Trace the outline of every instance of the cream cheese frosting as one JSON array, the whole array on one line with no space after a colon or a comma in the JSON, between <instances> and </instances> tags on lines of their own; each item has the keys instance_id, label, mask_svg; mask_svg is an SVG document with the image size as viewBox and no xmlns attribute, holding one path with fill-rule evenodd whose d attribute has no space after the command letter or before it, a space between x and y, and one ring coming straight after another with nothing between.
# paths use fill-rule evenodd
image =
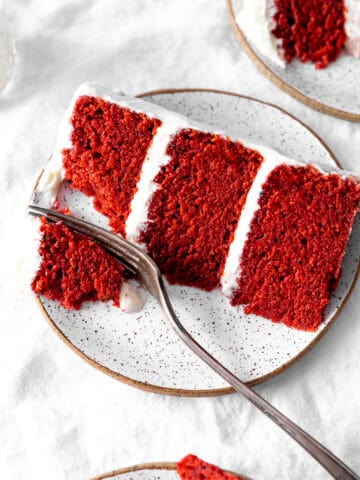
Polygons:
<instances>
[{"instance_id":1,"label":"cream cheese frosting","mask_svg":"<svg viewBox=\"0 0 360 480\"><path fill-rule=\"evenodd\" d=\"M345 0L346 12L346 16L345 29L347 37L346 41L345 46L349 54L355 57L360 58L360 0Z\"/></svg>"},{"instance_id":2,"label":"cream cheese frosting","mask_svg":"<svg viewBox=\"0 0 360 480\"><path fill-rule=\"evenodd\" d=\"M286 63L282 56L278 41L271 33L273 25L272 16L273 18L274 7L272 3L266 0L236 0L236 22L242 31L254 46L258 49L260 53L280 67L285 67Z\"/></svg>"},{"instance_id":3,"label":"cream cheese frosting","mask_svg":"<svg viewBox=\"0 0 360 480\"><path fill-rule=\"evenodd\" d=\"M132 313L136 313L142 310L146 302L146 293L134 280L130 280L123 283L120 294L120 308L122 312L131 314Z\"/></svg>"},{"instance_id":4,"label":"cream cheese frosting","mask_svg":"<svg viewBox=\"0 0 360 480\"><path fill-rule=\"evenodd\" d=\"M175 119L169 119L160 126L157 131L143 164L136 192L131 203L130 213L127 219L125 228L126 238L130 241L138 243L139 235L146 222L148 214L148 210L152 196L156 190L156 186L154 180L161 167L169 162L170 158L166 153L167 147L171 138L182 128L187 128L190 126L189 122L183 119L173 120Z\"/></svg>"}]
</instances>

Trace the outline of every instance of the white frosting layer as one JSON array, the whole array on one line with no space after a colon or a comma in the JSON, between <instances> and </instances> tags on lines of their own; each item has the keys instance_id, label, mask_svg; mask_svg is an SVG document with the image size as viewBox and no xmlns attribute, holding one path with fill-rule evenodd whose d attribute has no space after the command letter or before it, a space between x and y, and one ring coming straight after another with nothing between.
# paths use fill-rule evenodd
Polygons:
<instances>
[{"instance_id":1,"label":"white frosting layer","mask_svg":"<svg viewBox=\"0 0 360 480\"><path fill-rule=\"evenodd\" d=\"M263 186L271 172L277 167L284 164L298 166L302 166L303 164L282 155L272 148L246 143L245 146L256 150L261 154L264 159L260 167L249 191L235 231L234 238L230 246L223 273L221 279L221 289L225 295L231 298L233 293L237 288L237 282L241 274L240 262L242 254L250 229L252 220L259 207L259 201Z\"/></svg>"},{"instance_id":2,"label":"white frosting layer","mask_svg":"<svg viewBox=\"0 0 360 480\"><path fill-rule=\"evenodd\" d=\"M285 67L286 63L282 57L278 44L278 40L271 34L273 23L272 19L273 15L273 5L267 0L236 0L237 8L235 13L236 17L236 21L242 31L250 41L259 51L263 55L280 67Z\"/></svg>"},{"instance_id":3,"label":"white frosting layer","mask_svg":"<svg viewBox=\"0 0 360 480\"><path fill-rule=\"evenodd\" d=\"M347 40L345 46L348 52L355 57L360 58L360 0L345 0L346 10L346 16L345 29L347 36Z\"/></svg>"}]
</instances>

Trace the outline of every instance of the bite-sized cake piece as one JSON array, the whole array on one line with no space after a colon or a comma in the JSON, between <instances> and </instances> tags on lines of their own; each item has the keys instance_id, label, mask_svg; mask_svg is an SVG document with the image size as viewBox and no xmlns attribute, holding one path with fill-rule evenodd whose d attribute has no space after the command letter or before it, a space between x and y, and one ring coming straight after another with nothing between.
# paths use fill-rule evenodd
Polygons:
<instances>
[{"instance_id":1,"label":"bite-sized cake piece","mask_svg":"<svg viewBox=\"0 0 360 480\"><path fill-rule=\"evenodd\" d=\"M116 306L120 306L120 296L123 280L124 269L116 260L89 237L72 231L61 223L51 224L42 219L40 229L43 236L39 252L42 259L38 270L32 282L32 288L36 294L44 294L47 298L58 301L66 308L79 309L84 301L106 301L111 300Z\"/></svg>"},{"instance_id":2,"label":"bite-sized cake piece","mask_svg":"<svg viewBox=\"0 0 360 480\"><path fill-rule=\"evenodd\" d=\"M35 200L52 206L62 180L67 179L71 186L94 198L94 207L108 217L112 230L144 248L157 263L169 282L208 290L221 288L234 305L246 305L245 310L303 330L315 330L323 319L324 310L339 279L342 260L360 200L360 186L355 178L342 172L327 173L318 168L292 160L269 148L230 138L172 112L139 99L115 94L91 84L85 84L76 92L62 126L54 154L39 182ZM49 266L60 261L59 257L47 258ZM42 253L47 251L47 236L42 241ZM50 288L48 297L55 298ZM41 292L48 295L44 287Z\"/></svg>"},{"instance_id":3,"label":"bite-sized cake piece","mask_svg":"<svg viewBox=\"0 0 360 480\"><path fill-rule=\"evenodd\" d=\"M182 480L242 480L243 477L238 476L231 473L223 470L217 466L208 463L202 460L195 455L189 454L177 463L177 471L181 479Z\"/></svg>"},{"instance_id":4,"label":"bite-sized cake piece","mask_svg":"<svg viewBox=\"0 0 360 480\"><path fill-rule=\"evenodd\" d=\"M360 8L358 0L241 0L239 9L236 13L236 21L245 34L260 52L275 63L282 66L296 58L303 62L313 62L317 68L324 68L337 59L345 46L349 54L360 57Z\"/></svg>"}]
</instances>

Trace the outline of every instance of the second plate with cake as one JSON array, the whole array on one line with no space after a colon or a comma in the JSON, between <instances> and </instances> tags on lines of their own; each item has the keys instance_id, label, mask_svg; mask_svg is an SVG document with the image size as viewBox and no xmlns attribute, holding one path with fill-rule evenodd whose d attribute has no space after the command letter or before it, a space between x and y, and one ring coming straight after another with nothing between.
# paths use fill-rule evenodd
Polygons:
<instances>
[{"instance_id":1,"label":"second plate with cake","mask_svg":"<svg viewBox=\"0 0 360 480\"><path fill-rule=\"evenodd\" d=\"M360 72L360 3L356 0L341 0L322 2L315 1L303 2L256 0L226 0L231 23L241 47L247 54L259 70L263 74L281 89L306 105L328 114L348 120L360 121L360 91L358 83Z\"/></svg>"},{"instance_id":2,"label":"second plate with cake","mask_svg":"<svg viewBox=\"0 0 360 480\"><path fill-rule=\"evenodd\" d=\"M80 310L65 310L56 302L41 297L42 307L52 326L65 342L90 363L114 377L137 386L159 392L186 395L218 394L230 391L222 381L183 346L163 320L161 310L153 298L148 298L142 312L127 315L109 303L85 303ZM358 264L359 226L356 222L348 245L339 283L325 312L325 320L315 332L299 331L244 312L241 306L234 309L219 290L206 291L191 287L173 285L169 287L170 296L178 315L197 340L225 365L244 380L257 383L278 373L295 361L317 341L335 318L348 295L356 275ZM276 107L247 98L222 92L206 91L165 91L145 95L149 101L187 116L191 122L201 122L216 131L224 131L233 138L243 138L249 144L264 144L274 148L289 157L305 163L318 163L331 170L337 166L331 153L313 133L298 121ZM90 198L65 185L60 191L60 202L67 206L73 214L107 227L107 219L95 210ZM96 132L99 125L98 115L103 115L107 105L93 107L91 97L83 97L77 108L94 110L90 133L92 146L97 145L102 148L101 139ZM203 146L211 156L213 149L221 148L230 159L237 147L234 143L226 147L219 138L215 143L207 139ZM163 147L164 141L168 142L167 124L174 130L170 114L149 152ZM154 120L143 120L140 115L133 115L133 119L142 130L145 140L154 127ZM75 139L81 158L88 158L89 148L86 138L82 137L80 128ZM91 191L90 182L82 176L77 181L86 194ZM176 188L172 197L176 208L186 190L178 194ZM64 150L67 171L71 166L71 150ZM97 197L97 208L107 209L106 198ZM175 182L179 177L176 161L170 164ZM182 144L195 140L183 130ZM106 154L109 173L113 156L110 148ZM91 155L91 162L97 162L100 155L95 149ZM285 180L291 184L293 175L285 169ZM132 162L131 141L127 148L128 162ZM206 275L202 272L201 286L206 286ZM120 232L122 227L114 224L119 217L114 217L111 221ZM171 278L172 266L163 266ZM304 300L303 310L309 315L309 307ZM263 235L259 231L255 236L258 244ZM101 187L102 177L96 176L96 184ZM78 175L76 163L74 164L73 179ZM196 134L196 141L202 141L204 136ZM224 182L224 175L218 175L219 182ZM161 210L155 220L161 222ZM157 232L153 231L150 238L156 238ZM116 107L110 114L117 116ZM146 180L146 168L141 175ZM267 198L266 189L261 201ZM259 161L255 154L253 164ZM181 249L178 237L175 243ZM165 188L171 190L173 182ZM223 195L228 194L222 186ZM195 263L191 268L197 272ZM214 181L214 170L210 176ZM228 178L225 183L231 187ZM136 100L131 100L136 108ZM204 180L197 177L200 184ZM158 196L161 201L161 188ZM37 281L44 282L40 276ZM196 155L195 149L190 155ZM197 237L194 231L194 242Z\"/></svg>"}]
</instances>

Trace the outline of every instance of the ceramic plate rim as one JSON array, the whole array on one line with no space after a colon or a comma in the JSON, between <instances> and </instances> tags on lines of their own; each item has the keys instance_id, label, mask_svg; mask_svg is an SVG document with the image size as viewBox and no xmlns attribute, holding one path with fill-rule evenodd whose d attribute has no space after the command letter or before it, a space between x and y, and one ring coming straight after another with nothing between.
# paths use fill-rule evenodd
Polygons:
<instances>
[{"instance_id":1,"label":"ceramic plate rim","mask_svg":"<svg viewBox=\"0 0 360 480\"><path fill-rule=\"evenodd\" d=\"M126 467L110 471L91 478L90 480L101 480L110 479L118 475L144 470L176 470L177 466L177 462L152 462L150 463L138 464L128 467ZM250 478L234 472L229 472L235 475L241 475L244 480L251 480Z\"/></svg>"},{"instance_id":2,"label":"ceramic plate rim","mask_svg":"<svg viewBox=\"0 0 360 480\"><path fill-rule=\"evenodd\" d=\"M252 47L248 41L245 35L237 24L233 6L233 0L226 0L227 8L229 14L232 27L241 46L258 69L262 73L278 87L285 92L304 104L321 112L346 120L356 122L360 122L360 114L346 111L338 108L332 107L317 100L315 100L302 93L290 84L277 75L272 69L265 64Z\"/></svg>"},{"instance_id":3,"label":"ceramic plate rim","mask_svg":"<svg viewBox=\"0 0 360 480\"><path fill-rule=\"evenodd\" d=\"M144 470L176 470L176 462L150 462L152 463L147 463L132 465L134 466L125 467L107 472L91 478L91 480L104 480L115 476L133 472Z\"/></svg>"},{"instance_id":4,"label":"ceramic plate rim","mask_svg":"<svg viewBox=\"0 0 360 480\"><path fill-rule=\"evenodd\" d=\"M154 393L184 397L206 397L217 396L234 393L234 389L230 387L197 390L180 388L164 387L133 379L112 370L89 357L71 342L68 337L64 334L47 312L40 296L36 296L36 300L40 309L50 326L64 343L73 351L94 368L123 383L140 389ZM251 97L223 90L196 88L185 88L183 89L160 89L145 92L137 95L140 98L157 95L192 92L205 92L228 95L246 99L272 107L296 121L306 129L317 139L339 168L343 168L331 150L317 134L309 127L296 117L283 109L273 104ZM339 316L351 295L358 279L360 275L360 260L359 262L352 283L340 306L326 325L310 343L302 350L288 361L269 373L248 382L252 386L262 383L275 377L286 370L298 361L314 347L320 340ZM42 174L41 172L35 184L34 189L35 190Z\"/></svg>"}]
</instances>

